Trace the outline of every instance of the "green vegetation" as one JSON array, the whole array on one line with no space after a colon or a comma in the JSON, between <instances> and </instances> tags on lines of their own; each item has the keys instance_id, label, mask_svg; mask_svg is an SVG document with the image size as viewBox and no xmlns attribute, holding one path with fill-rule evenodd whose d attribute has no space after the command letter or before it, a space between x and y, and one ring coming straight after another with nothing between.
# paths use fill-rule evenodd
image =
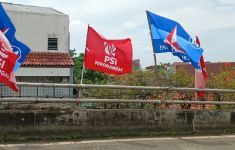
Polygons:
<instances>
[{"instance_id":1,"label":"green vegetation","mask_svg":"<svg viewBox=\"0 0 235 150\"><path fill-rule=\"evenodd\" d=\"M132 73L123 75L109 75L99 72L85 69L84 73L83 84L101 84L120 85L143 86L155 86L182 87L187 87L194 88L194 76L190 74L184 70L178 70L175 72L173 72L173 68L169 69L170 64L162 64L158 67L157 76L154 70L148 70L134 69ZM196 94L192 92L181 91L171 92L164 91L142 90L131 90L99 89L94 88L92 89L83 89L82 93L84 97L94 98L125 99L172 99L193 100L197 100ZM216 74L209 74L209 79L206 85L207 88L214 88L235 89L235 68L230 67L220 73ZM232 93L206 93L203 99L204 100L227 101L231 101L235 100L235 95ZM73 55L74 60L75 64L74 69L74 81L79 84L81 79L83 60L84 54L79 54L79 56ZM101 106L102 105L87 104L87 108L117 108L121 107L126 108L154 108L146 104L141 104L141 106L135 104L127 105L117 104ZM234 109L230 106L217 106L214 108L225 109Z\"/></svg>"},{"instance_id":2,"label":"green vegetation","mask_svg":"<svg viewBox=\"0 0 235 150\"><path fill-rule=\"evenodd\" d=\"M226 135L226 134L230 135L235 133L235 132L234 128L230 130L216 130L190 131L191 130L177 131L173 130L167 131L150 131L139 130L117 131L105 132L107 133L100 132L96 132L82 133L76 132L68 134L60 135L49 135L51 136L46 135L42 135L40 136L34 135L34 137L14 135L10 135L6 136L0 135L0 139L1 143L13 143L18 142L16 143L27 142L35 142L42 141L40 142L59 141L82 140L89 140L100 139L104 138L105 139L110 138L108 139L123 138L134 138L139 137L137 138L163 137L169 136L172 137L195 136L204 136L211 135L209 136L216 135Z\"/></svg>"},{"instance_id":3,"label":"green vegetation","mask_svg":"<svg viewBox=\"0 0 235 150\"><path fill-rule=\"evenodd\" d=\"M106 84L107 82L108 76L102 73L96 71L90 70L86 70L88 69L84 70L83 83L86 84ZM75 63L74 68L74 83L79 84L81 79L82 72L83 66L84 54L80 53L82 54L79 54L79 56L73 55L74 65Z\"/></svg>"}]
</instances>

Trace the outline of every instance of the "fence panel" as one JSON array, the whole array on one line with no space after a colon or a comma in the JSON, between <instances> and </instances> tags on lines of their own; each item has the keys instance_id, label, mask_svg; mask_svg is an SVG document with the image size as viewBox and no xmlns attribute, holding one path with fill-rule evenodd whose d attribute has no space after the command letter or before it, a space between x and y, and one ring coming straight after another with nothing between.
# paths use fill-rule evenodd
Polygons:
<instances>
[{"instance_id":1,"label":"fence panel","mask_svg":"<svg viewBox=\"0 0 235 150\"><path fill-rule=\"evenodd\" d=\"M138 108L136 107L145 108L156 108L165 107L172 108L170 107L176 108L179 106L184 109L195 107L198 105L202 105L204 106L208 105L217 107L218 109L220 105L229 105L230 108L234 108L235 104L235 89L203 89L189 88L167 87L135 86L113 85L96 85L74 84L67 84L45 83L31 83L19 82L18 84L20 91L19 93L13 92L8 87L1 85L0 88L0 102L16 102L59 103L79 103L84 104L85 107L96 108ZM197 91L205 91L206 94L203 100L198 101L196 94Z\"/></svg>"}]
</instances>

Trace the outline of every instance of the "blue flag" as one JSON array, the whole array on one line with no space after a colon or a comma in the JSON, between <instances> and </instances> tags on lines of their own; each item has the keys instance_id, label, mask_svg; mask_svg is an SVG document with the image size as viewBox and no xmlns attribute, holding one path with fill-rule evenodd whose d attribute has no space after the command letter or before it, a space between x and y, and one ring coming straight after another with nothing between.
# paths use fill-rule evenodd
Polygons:
<instances>
[{"instance_id":1,"label":"blue flag","mask_svg":"<svg viewBox=\"0 0 235 150\"><path fill-rule=\"evenodd\" d=\"M15 38L15 34L16 30L14 26L4 9L1 3L0 4L0 30L4 33L12 47L14 53L18 55L19 57L14 68L14 72L16 72L19 68L21 64L25 59L25 58L30 51L30 50L26 45L19 41Z\"/></svg>"},{"instance_id":2,"label":"blue flag","mask_svg":"<svg viewBox=\"0 0 235 150\"><path fill-rule=\"evenodd\" d=\"M178 22L168 19L147 11L147 15L151 32L153 44L154 52L156 53L160 53L171 52L174 56L178 56L183 62L191 62L192 64L195 68L199 68L200 66L198 65L203 51L203 49L198 46L192 39L190 36L183 28Z\"/></svg>"}]
</instances>

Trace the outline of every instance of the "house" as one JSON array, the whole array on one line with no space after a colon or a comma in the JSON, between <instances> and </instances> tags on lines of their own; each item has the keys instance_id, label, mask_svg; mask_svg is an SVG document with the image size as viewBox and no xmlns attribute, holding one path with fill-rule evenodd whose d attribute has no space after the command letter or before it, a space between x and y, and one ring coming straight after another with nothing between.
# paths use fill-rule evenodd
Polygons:
<instances>
[{"instance_id":1,"label":"house","mask_svg":"<svg viewBox=\"0 0 235 150\"><path fill-rule=\"evenodd\" d=\"M16 73L16 80L19 82L29 82L52 83L73 83L73 60L70 54L69 47L70 40L69 27L69 16L63 13L52 8L44 7L32 6L8 3L2 3L2 4L11 20L16 28L16 37L30 48L31 52L23 63L21 67ZM52 97L68 97L72 96L72 89L54 88L43 88L21 87L19 93L15 93L5 87L1 90L1 96L29 96Z\"/></svg>"},{"instance_id":2,"label":"house","mask_svg":"<svg viewBox=\"0 0 235 150\"><path fill-rule=\"evenodd\" d=\"M205 62L206 68L208 73L211 74L211 73L213 74L217 74L223 71L227 71L225 70L231 67L235 67L235 62ZM194 67L190 64L179 62L174 62L173 65L174 70L176 71L180 69L184 69L185 70L189 73L193 75L194 75L195 71Z\"/></svg>"}]
</instances>

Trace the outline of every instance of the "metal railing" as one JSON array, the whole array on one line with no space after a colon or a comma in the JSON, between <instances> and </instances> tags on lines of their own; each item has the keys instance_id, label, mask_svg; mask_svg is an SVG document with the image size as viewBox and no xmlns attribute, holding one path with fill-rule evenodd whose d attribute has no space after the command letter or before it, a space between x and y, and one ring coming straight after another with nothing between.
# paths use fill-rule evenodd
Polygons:
<instances>
[{"instance_id":1,"label":"metal railing","mask_svg":"<svg viewBox=\"0 0 235 150\"><path fill-rule=\"evenodd\" d=\"M197 88L193 88L175 87L167 87L149 86L135 86L117 85L103 85L85 84L66 84L48 83L34 83L18 82L17 85L19 86L23 86L40 87L49 87L74 88L80 89L83 88L93 88L114 89L129 89L146 90L159 90L176 91L188 91L199 92L197 91L212 92L229 93L235 93L235 89L210 89L206 88L202 89Z\"/></svg>"},{"instance_id":2,"label":"metal railing","mask_svg":"<svg viewBox=\"0 0 235 150\"><path fill-rule=\"evenodd\" d=\"M168 93L172 93L176 95L180 92L189 92L195 94L195 92L202 91L209 93L225 94L228 93L233 96L235 96L235 89L206 89L188 88L168 87L164 87L142 86L137 86L115 85L104 85L82 84L67 84L45 83L33 83L17 82L18 86L22 88L23 87L27 87L30 91L30 89L35 88L34 92L37 94L31 94L31 96L23 95L22 93L16 96L4 97L3 95L0 99L0 102L21 102L44 103L140 103L159 104L157 105L164 104L199 104L222 105L235 105L235 99L231 99L230 101L218 101L214 100L204 101L199 101L191 99L192 100L186 99L174 99L168 97ZM156 93L161 93L161 95L164 95L164 98L153 97L145 98L147 97L141 98L138 97L133 99L129 97L126 98L120 97L124 95L126 90L137 90L136 94L140 94L146 91ZM91 89L106 90L120 90L123 92L118 92L115 94L121 98L106 98L105 95L102 98L92 97L92 91L90 92ZM72 96L64 97L57 97L55 94L55 88L62 88L67 89L68 92L72 90L77 90L79 94L72 94ZM44 95L42 96L38 93L39 89L43 89L44 88L53 88L52 92L53 97L48 97ZM83 94L87 92L89 94Z\"/></svg>"},{"instance_id":3,"label":"metal railing","mask_svg":"<svg viewBox=\"0 0 235 150\"><path fill-rule=\"evenodd\" d=\"M7 97L9 98L0 98L0 102L23 102L42 103L141 103L160 104L201 104L220 105L235 105L235 101L197 101L179 100L146 100L128 99L78 99L80 98L75 99L63 98L64 99L46 98L11 98Z\"/></svg>"}]
</instances>

